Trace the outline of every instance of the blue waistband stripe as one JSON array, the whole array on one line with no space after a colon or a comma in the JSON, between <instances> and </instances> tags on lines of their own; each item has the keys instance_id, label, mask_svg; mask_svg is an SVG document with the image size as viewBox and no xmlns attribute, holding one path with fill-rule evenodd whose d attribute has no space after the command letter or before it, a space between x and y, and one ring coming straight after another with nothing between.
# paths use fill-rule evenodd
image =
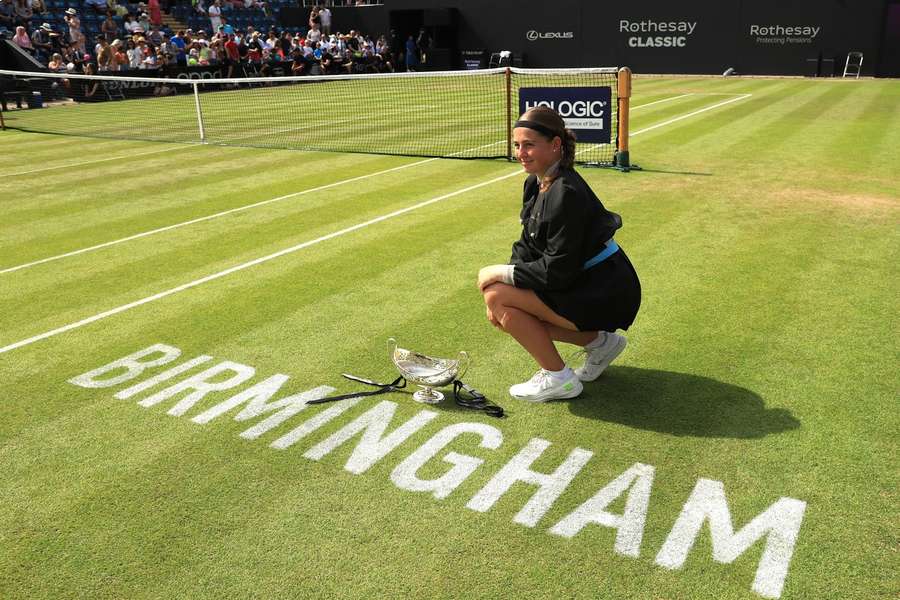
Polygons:
<instances>
[{"instance_id":1,"label":"blue waistband stripe","mask_svg":"<svg viewBox=\"0 0 900 600\"><path fill-rule=\"evenodd\" d=\"M584 263L583 269L586 270L598 264L619 250L619 246L614 239L610 239L606 244L606 248L595 256Z\"/></svg>"}]
</instances>

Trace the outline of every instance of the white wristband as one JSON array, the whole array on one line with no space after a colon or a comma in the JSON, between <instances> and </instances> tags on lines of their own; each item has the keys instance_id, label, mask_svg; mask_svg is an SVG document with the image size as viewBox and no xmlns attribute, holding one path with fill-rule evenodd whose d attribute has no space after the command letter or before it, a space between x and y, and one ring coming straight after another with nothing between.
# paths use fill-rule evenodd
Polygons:
<instances>
[{"instance_id":1,"label":"white wristband","mask_svg":"<svg viewBox=\"0 0 900 600\"><path fill-rule=\"evenodd\" d=\"M514 273L515 265L505 265L506 269L504 273L502 282L509 285L514 285Z\"/></svg>"}]
</instances>

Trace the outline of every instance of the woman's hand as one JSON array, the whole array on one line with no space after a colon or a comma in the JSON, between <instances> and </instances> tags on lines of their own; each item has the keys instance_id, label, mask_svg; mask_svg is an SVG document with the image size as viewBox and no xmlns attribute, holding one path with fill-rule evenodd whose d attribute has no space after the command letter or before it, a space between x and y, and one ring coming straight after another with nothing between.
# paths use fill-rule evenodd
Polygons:
<instances>
[{"instance_id":1,"label":"woman's hand","mask_svg":"<svg viewBox=\"0 0 900 600\"><path fill-rule=\"evenodd\" d=\"M480 291L484 291L486 287L494 283L501 282L509 285L513 285L513 275L514 265L492 265L481 268L478 275L478 286Z\"/></svg>"}]
</instances>

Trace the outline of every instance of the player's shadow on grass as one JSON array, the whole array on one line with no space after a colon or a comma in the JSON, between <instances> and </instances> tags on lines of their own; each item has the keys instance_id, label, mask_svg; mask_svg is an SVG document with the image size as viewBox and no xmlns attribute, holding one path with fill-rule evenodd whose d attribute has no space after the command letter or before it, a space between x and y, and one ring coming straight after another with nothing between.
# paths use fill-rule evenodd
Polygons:
<instances>
[{"instance_id":1,"label":"player's shadow on grass","mask_svg":"<svg viewBox=\"0 0 900 600\"><path fill-rule=\"evenodd\" d=\"M582 417L618 423L631 427L682 436L733 438L758 438L799 428L801 423L786 409L767 409L762 398L751 390L705 377L683 373L628 367L612 366L595 382L585 384L584 392L577 398L568 401L571 412Z\"/></svg>"}]
</instances>

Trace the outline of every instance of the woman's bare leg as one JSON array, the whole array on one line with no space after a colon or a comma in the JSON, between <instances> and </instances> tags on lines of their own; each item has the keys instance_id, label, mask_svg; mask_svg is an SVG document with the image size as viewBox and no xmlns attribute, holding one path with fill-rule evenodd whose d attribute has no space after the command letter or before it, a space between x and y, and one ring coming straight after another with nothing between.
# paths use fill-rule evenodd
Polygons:
<instances>
[{"instance_id":1,"label":"woman's bare leg","mask_svg":"<svg viewBox=\"0 0 900 600\"><path fill-rule=\"evenodd\" d=\"M491 322L516 339L531 355L541 367L547 370L558 371L565 368L565 364L554 344L549 327L553 327L553 332L559 335L568 335L562 331L567 331L573 334L583 334L578 340L587 337L587 332L578 332L574 324L554 312L541 301L534 292L501 283L494 283L483 290L484 298ZM585 343L596 337L595 333Z\"/></svg>"},{"instance_id":2,"label":"woman's bare leg","mask_svg":"<svg viewBox=\"0 0 900 600\"><path fill-rule=\"evenodd\" d=\"M550 323L544 322L543 324L552 340L577 345L582 347L596 339L599 333L598 331L574 331L557 326Z\"/></svg>"}]
</instances>

